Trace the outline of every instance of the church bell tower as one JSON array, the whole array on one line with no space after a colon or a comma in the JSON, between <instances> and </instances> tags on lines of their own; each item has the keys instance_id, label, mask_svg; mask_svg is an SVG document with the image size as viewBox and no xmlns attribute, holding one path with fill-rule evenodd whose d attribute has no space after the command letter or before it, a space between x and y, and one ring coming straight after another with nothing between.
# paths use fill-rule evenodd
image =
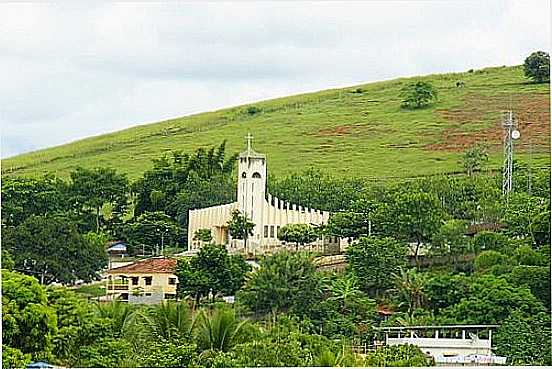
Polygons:
<instances>
[{"instance_id":1,"label":"church bell tower","mask_svg":"<svg viewBox=\"0 0 552 369\"><path fill-rule=\"evenodd\" d=\"M251 144L252 136L248 133L247 140L247 150L241 153L238 158L238 189L237 193L238 209L250 219L255 225L253 232L253 236L249 239L254 242L259 242L262 236L261 232L263 229L263 215L262 213L265 200L266 186L266 159L265 155L257 153L252 149Z\"/></svg>"}]
</instances>

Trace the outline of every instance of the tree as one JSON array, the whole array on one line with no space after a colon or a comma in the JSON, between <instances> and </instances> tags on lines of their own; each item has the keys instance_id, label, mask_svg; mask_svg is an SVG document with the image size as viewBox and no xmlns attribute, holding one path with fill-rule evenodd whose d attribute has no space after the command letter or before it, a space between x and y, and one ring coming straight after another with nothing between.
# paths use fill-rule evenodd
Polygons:
<instances>
[{"instance_id":1,"label":"tree","mask_svg":"<svg viewBox=\"0 0 552 369\"><path fill-rule=\"evenodd\" d=\"M481 170L482 164L488 161L488 153L486 147L480 145L476 145L466 150L463 156L463 166L468 176L472 176L475 172Z\"/></svg>"},{"instance_id":2,"label":"tree","mask_svg":"<svg viewBox=\"0 0 552 369\"><path fill-rule=\"evenodd\" d=\"M3 237L3 246L11 252L14 257L15 269L37 276L42 284L48 284L52 282L72 283L80 279L88 282L98 278L100 269L107 265L107 255L104 244L98 243L96 237L84 237L78 233L76 226L66 219L59 216L48 216L31 216L17 227L5 230Z\"/></svg>"},{"instance_id":3,"label":"tree","mask_svg":"<svg viewBox=\"0 0 552 369\"><path fill-rule=\"evenodd\" d=\"M402 190L394 199L385 216L385 221L389 229L388 233L396 238L417 243L413 252L417 262L420 247L422 243L431 241L432 236L438 229L442 221L446 215L443 210L442 204L435 195L416 190L414 191L408 191Z\"/></svg>"},{"instance_id":4,"label":"tree","mask_svg":"<svg viewBox=\"0 0 552 369\"><path fill-rule=\"evenodd\" d=\"M526 77L531 79L537 83L545 82L550 80L550 57L547 52L539 51L534 52L525 59L524 66L524 72Z\"/></svg>"},{"instance_id":5,"label":"tree","mask_svg":"<svg viewBox=\"0 0 552 369\"><path fill-rule=\"evenodd\" d=\"M470 239L465 235L468 228L467 222L460 220L449 220L440 226L438 231L433 236L431 250L433 255L443 256L448 255L452 257L454 264L456 264L458 257L467 253L472 250Z\"/></svg>"},{"instance_id":6,"label":"tree","mask_svg":"<svg viewBox=\"0 0 552 369\"><path fill-rule=\"evenodd\" d=\"M55 362L62 365L72 367L78 366L80 362L80 354L82 347L95 344L96 340L113 335L110 319L98 317L95 313L94 305L88 302L76 293L68 289L59 287L49 288L47 290L48 305L55 310L57 317L57 331L53 338L53 352L55 352Z\"/></svg>"},{"instance_id":7,"label":"tree","mask_svg":"<svg viewBox=\"0 0 552 369\"><path fill-rule=\"evenodd\" d=\"M193 239L197 241L200 241L208 243L212 241L212 234L211 229L198 229L195 233Z\"/></svg>"},{"instance_id":8,"label":"tree","mask_svg":"<svg viewBox=\"0 0 552 369\"><path fill-rule=\"evenodd\" d=\"M4 248L1 251L1 263L2 269L11 270L13 270L15 266L15 263L12 256L10 252Z\"/></svg>"},{"instance_id":9,"label":"tree","mask_svg":"<svg viewBox=\"0 0 552 369\"><path fill-rule=\"evenodd\" d=\"M551 283L550 266L534 266L520 265L514 267L509 275L506 277L511 284L517 286L526 286L530 289L531 293L541 301L546 308L550 309L551 303Z\"/></svg>"},{"instance_id":10,"label":"tree","mask_svg":"<svg viewBox=\"0 0 552 369\"><path fill-rule=\"evenodd\" d=\"M101 213L102 207L106 204L112 205L112 214L120 216L124 213L127 203L127 193L129 185L128 181L125 175L117 173L113 168L98 168L91 170L79 167L70 174L71 179L70 192L72 193L74 202L76 206L80 206L83 210L91 209L95 212L96 226L96 233L99 233L101 224Z\"/></svg>"},{"instance_id":11,"label":"tree","mask_svg":"<svg viewBox=\"0 0 552 369\"><path fill-rule=\"evenodd\" d=\"M372 236L373 237L363 237L357 242L348 247L346 255L348 266L353 274L357 276L362 288L366 291L375 290L376 294L379 290L390 287L392 282L389 277L392 273L398 272L400 268L406 266L407 260L407 249L406 245L391 238L380 238Z\"/></svg>"},{"instance_id":12,"label":"tree","mask_svg":"<svg viewBox=\"0 0 552 369\"><path fill-rule=\"evenodd\" d=\"M508 272L511 267L509 263L508 257L504 255L499 252L491 250L481 252L475 259L474 264L474 270L478 273L485 273L490 272L496 275L502 274Z\"/></svg>"},{"instance_id":13,"label":"tree","mask_svg":"<svg viewBox=\"0 0 552 369\"><path fill-rule=\"evenodd\" d=\"M2 178L1 196L2 198L2 226L16 226L20 224L31 215L41 215L63 213L70 211L71 207L68 194L67 183L59 179L52 176L45 176L41 178L11 177Z\"/></svg>"},{"instance_id":14,"label":"tree","mask_svg":"<svg viewBox=\"0 0 552 369\"><path fill-rule=\"evenodd\" d=\"M346 238L350 240L357 239L362 235L368 235L365 231L364 223L362 218L360 215L353 212L344 212L340 213L336 213L332 214L328 223L327 230L330 235L334 235L342 238Z\"/></svg>"},{"instance_id":15,"label":"tree","mask_svg":"<svg viewBox=\"0 0 552 369\"><path fill-rule=\"evenodd\" d=\"M180 296L190 295L195 297L197 305L202 296L207 296L210 291L214 296L219 293L233 295L244 283L245 275L251 268L240 255L229 255L227 249L221 245L213 245L209 244L203 246L197 255L188 260L182 259L178 261L176 272L179 280L178 291Z\"/></svg>"},{"instance_id":16,"label":"tree","mask_svg":"<svg viewBox=\"0 0 552 369\"><path fill-rule=\"evenodd\" d=\"M49 307L45 290L34 277L26 276L16 272L2 270L2 337L3 345L12 348L11 352L14 356L10 360L23 360L30 355L33 360L49 359L52 351L52 339L56 332L56 315L54 310ZM19 350L23 356L19 352L14 350Z\"/></svg>"},{"instance_id":17,"label":"tree","mask_svg":"<svg viewBox=\"0 0 552 369\"><path fill-rule=\"evenodd\" d=\"M503 277L498 277L491 275L483 275L472 280L465 295L460 302L447 308L442 311L442 317L449 322L456 324L501 324L514 310L519 310L524 314L533 315L546 310L541 302L534 296L526 286L513 286Z\"/></svg>"},{"instance_id":18,"label":"tree","mask_svg":"<svg viewBox=\"0 0 552 369\"><path fill-rule=\"evenodd\" d=\"M514 311L501 325L494 336L494 343L496 346L495 354L508 357L508 365L523 365L546 366L552 365L552 360L550 318L549 314L543 313L539 313L535 315L526 315L519 311Z\"/></svg>"},{"instance_id":19,"label":"tree","mask_svg":"<svg viewBox=\"0 0 552 369\"><path fill-rule=\"evenodd\" d=\"M261 267L251 275L237 295L237 300L251 311L257 313L270 313L275 314L290 311L300 314L305 312L320 299L322 290L315 266L310 256L304 253L291 253L284 251L264 258L261 262Z\"/></svg>"},{"instance_id":20,"label":"tree","mask_svg":"<svg viewBox=\"0 0 552 369\"><path fill-rule=\"evenodd\" d=\"M7 346L3 344L2 347L2 369L22 368L26 367L31 361L31 354L23 354L19 349Z\"/></svg>"},{"instance_id":21,"label":"tree","mask_svg":"<svg viewBox=\"0 0 552 369\"><path fill-rule=\"evenodd\" d=\"M114 300L107 303L99 303L95 304L95 313L98 317L109 320L111 324L110 329L109 329L115 337L125 337L132 330L132 326L135 322L135 306L122 302L119 300Z\"/></svg>"},{"instance_id":22,"label":"tree","mask_svg":"<svg viewBox=\"0 0 552 369\"><path fill-rule=\"evenodd\" d=\"M315 241L318 237L314 227L308 224L288 224L283 226L282 226L278 232L278 239L287 242L292 242L296 244L297 249L299 244L303 246L307 244Z\"/></svg>"},{"instance_id":23,"label":"tree","mask_svg":"<svg viewBox=\"0 0 552 369\"><path fill-rule=\"evenodd\" d=\"M463 274L436 274L427 279L424 285L424 290L429 306L435 314L438 314L440 310L452 305L459 303L463 297L467 296L469 285L469 279Z\"/></svg>"},{"instance_id":24,"label":"tree","mask_svg":"<svg viewBox=\"0 0 552 369\"><path fill-rule=\"evenodd\" d=\"M163 251L165 246L169 245L174 246L178 245L179 241L181 240L182 230L179 225L163 212L150 212L146 211L137 218L136 221L127 223L124 228L127 240L134 254L139 250L154 253L158 247Z\"/></svg>"},{"instance_id":25,"label":"tree","mask_svg":"<svg viewBox=\"0 0 552 369\"><path fill-rule=\"evenodd\" d=\"M186 301L177 302L167 301L155 306L152 306L141 314L145 322L145 326L149 336L154 340L162 339L168 342L175 340L190 338L193 320L191 311Z\"/></svg>"},{"instance_id":26,"label":"tree","mask_svg":"<svg viewBox=\"0 0 552 369\"><path fill-rule=\"evenodd\" d=\"M249 236L253 235L253 231L255 224L249 220L249 218L244 214L242 215L239 210L235 210L232 212L232 216L230 220L227 224L230 235L234 238L244 240L244 246L247 251L247 241Z\"/></svg>"},{"instance_id":27,"label":"tree","mask_svg":"<svg viewBox=\"0 0 552 369\"><path fill-rule=\"evenodd\" d=\"M407 304L407 311L410 316L418 309L423 307L426 299L425 286L426 281L423 275L419 273L414 268L408 270L401 268L399 273L393 273L392 276L394 282L394 286L393 290L397 295L401 304Z\"/></svg>"},{"instance_id":28,"label":"tree","mask_svg":"<svg viewBox=\"0 0 552 369\"><path fill-rule=\"evenodd\" d=\"M529 237L534 244L537 244L537 240L536 233L540 232L549 233L550 200L534 196L531 196L525 193L517 193L515 192L509 195L508 204L504 213L504 221L508 227L505 232L510 236Z\"/></svg>"},{"instance_id":29,"label":"tree","mask_svg":"<svg viewBox=\"0 0 552 369\"><path fill-rule=\"evenodd\" d=\"M424 107L434 102L437 98L437 92L433 85L428 82L420 81L416 81L418 82L411 83L407 85L402 88L400 96L402 99L402 107L413 109Z\"/></svg>"},{"instance_id":30,"label":"tree","mask_svg":"<svg viewBox=\"0 0 552 369\"><path fill-rule=\"evenodd\" d=\"M249 322L245 320L239 320L236 316L234 310L222 309L217 309L212 313L207 313L204 309L198 314L196 325L196 337L199 350L215 350L225 352L229 351L234 345L242 342L246 326Z\"/></svg>"}]
</instances>

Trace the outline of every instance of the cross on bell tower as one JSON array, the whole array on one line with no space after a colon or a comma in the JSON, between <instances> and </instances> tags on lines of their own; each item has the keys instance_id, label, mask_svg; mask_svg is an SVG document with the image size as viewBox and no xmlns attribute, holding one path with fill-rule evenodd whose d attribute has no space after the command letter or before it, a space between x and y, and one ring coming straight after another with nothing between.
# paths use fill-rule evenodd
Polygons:
<instances>
[{"instance_id":1,"label":"cross on bell tower","mask_svg":"<svg viewBox=\"0 0 552 369\"><path fill-rule=\"evenodd\" d=\"M250 154L251 152L251 142L253 138L254 137L250 134L252 133L247 133L249 134L245 137L247 140L247 153Z\"/></svg>"}]
</instances>

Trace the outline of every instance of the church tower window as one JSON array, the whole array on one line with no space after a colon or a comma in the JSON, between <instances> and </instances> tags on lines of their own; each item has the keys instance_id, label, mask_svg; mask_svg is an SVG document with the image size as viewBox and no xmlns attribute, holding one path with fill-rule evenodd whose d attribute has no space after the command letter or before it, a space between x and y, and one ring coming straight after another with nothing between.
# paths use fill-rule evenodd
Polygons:
<instances>
[{"instance_id":1,"label":"church tower window","mask_svg":"<svg viewBox=\"0 0 552 369\"><path fill-rule=\"evenodd\" d=\"M256 178L260 179L261 177L260 173L256 172L255 172L252 177L252 178Z\"/></svg>"},{"instance_id":2,"label":"church tower window","mask_svg":"<svg viewBox=\"0 0 552 369\"><path fill-rule=\"evenodd\" d=\"M242 178L247 178L247 176L246 172L243 172L241 175Z\"/></svg>"}]
</instances>

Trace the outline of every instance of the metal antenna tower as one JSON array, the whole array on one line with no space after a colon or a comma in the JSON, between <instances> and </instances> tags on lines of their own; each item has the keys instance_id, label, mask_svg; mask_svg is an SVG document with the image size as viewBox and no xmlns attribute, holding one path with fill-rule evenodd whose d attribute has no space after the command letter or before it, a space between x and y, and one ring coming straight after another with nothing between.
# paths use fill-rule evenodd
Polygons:
<instances>
[{"instance_id":1,"label":"metal antenna tower","mask_svg":"<svg viewBox=\"0 0 552 369\"><path fill-rule=\"evenodd\" d=\"M520 134L516 129L516 123L514 119L513 113L510 109L506 114L503 122L504 134L504 155L503 178L503 184L502 189L504 195L508 195L512 191L513 183L512 179L513 175L513 140L519 138Z\"/></svg>"}]
</instances>

